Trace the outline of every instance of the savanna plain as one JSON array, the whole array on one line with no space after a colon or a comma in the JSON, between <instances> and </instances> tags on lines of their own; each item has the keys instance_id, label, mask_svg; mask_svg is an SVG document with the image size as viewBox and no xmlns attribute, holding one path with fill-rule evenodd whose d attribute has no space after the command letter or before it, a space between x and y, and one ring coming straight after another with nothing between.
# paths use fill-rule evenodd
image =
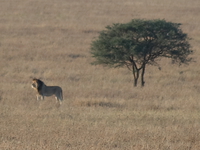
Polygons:
<instances>
[{"instance_id":1,"label":"savanna plain","mask_svg":"<svg viewBox=\"0 0 200 150\"><path fill-rule=\"evenodd\" d=\"M53 0L1 0L0 5L0 126L0 150L107 150L117 149L122 150L200 150L200 47L200 0L169 0L165 1L157 0ZM154 66L147 66L145 77L145 87L133 87L133 78L131 72L126 68L110 68L90 65L93 60L90 53L90 43L98 37L100 31L104 30L106 26L115 23L126 23L136 18L141 19L161 19L182 24L181 28L191 38L190 43L194 52L192 56L195 60L188 65L178 66L173 64L167 59L161 59L159 62L161 70ZM48 85L57 85L63 87L64 101L60 107L53 97L47 97L42 101L36 101L36 93L31 87L31 82L34 77L39 78Z\"/></svg>"}]
</instances>

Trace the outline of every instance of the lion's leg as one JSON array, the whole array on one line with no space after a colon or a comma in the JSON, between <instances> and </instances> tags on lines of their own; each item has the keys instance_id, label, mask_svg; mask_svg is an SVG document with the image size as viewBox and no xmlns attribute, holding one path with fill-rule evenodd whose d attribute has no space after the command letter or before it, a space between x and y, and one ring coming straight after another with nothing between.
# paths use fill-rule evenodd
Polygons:
<instances>
[{"instance_id":1,"label":"lion's leg","mask_svg":"<svg viewBox=\"0 0 200 150\"><path fill-rule=\"evenodd\" d=\"M59 100L57 96L55 96L56 102L56 104Z\"/></svg>"},{"instance_id":2,"label":"lion's leg","mask_svg":"<svg viewBox=\"0 0 200 150\"><path fill-rule=\"evenodd\" d=\"M60 105L63 103L61 102L63 101L59 100Z\"/></svg>"},{"instance_id":3,"label":"lion's leg","mask_svg":"<svg viewBox=\"0 0 200 150\"><path fill-rule=\"evenodd\" d=\"M55 96L56 102L57 104L59 102L61 106L62 102L59 97Z\"/></svg>"},{"instance_id":4,"label":"lion's leg","mask_svg":"<svg viewBox=\"0 0 200 150\"><path fill-rule=\"evenodd\" d=\"M63 99L62 89L61 92L59 94L59 100L61 106Z\"/></svg>"},{"instance_id":5,"label":"lion's leg","mask_svg":"<svg viewBox=\"0 0 200 150\"><path fill-rule=\"evenodd\" d=\"M39 101L39 97L41 96L37 95L36 94L37 100L38 101Z\"/></svg>"}]
</instances>

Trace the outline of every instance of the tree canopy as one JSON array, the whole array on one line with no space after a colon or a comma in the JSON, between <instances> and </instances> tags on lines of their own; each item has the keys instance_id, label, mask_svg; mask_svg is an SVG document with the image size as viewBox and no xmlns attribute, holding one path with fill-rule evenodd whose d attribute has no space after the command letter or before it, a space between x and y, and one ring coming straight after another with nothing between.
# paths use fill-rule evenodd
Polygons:
<instances>
[{"instance_id":1,"label":"tree canopy","mask_svg":"<svg viewBox=\"0 0 200 150\"><path fill-rule=\"evenodd\" d=\"M168 22L164 20L147 20L135 19L127 23L123 24L119 23L114 24L110 26L107 26L105 30L101 31L98 38L92 42L91 47L91 53L95 60L92 64L99 64L114 67L121 67L125 66L132 71L134 78L134 86L137 86L137 81L141 73L141 85L144 86L144 77L145 69L147 64L152 65L158 65L157 62L160 58L165 57L172 59L173 63L186 64L192 60L189 56L192 52L187 34L182 31L180 27L181 23L176 23Z\"/></svg>"}]
</instances>

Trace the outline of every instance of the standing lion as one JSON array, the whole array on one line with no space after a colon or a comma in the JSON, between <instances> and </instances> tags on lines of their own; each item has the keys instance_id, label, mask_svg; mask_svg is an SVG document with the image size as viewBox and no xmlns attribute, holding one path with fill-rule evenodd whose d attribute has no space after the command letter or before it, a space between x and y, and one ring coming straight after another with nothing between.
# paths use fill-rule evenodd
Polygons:
<instances>
[{"instance_id":1,"label":"standing lion","mask_svg":"<svg viewBox=\"0 0 200 150\"><path fill-rule=\"evenodd\" d=\"M37 100L41 99L40 98L44 99L44 96L50 96L55 95L56 100L60 102L60 104L62 103L63 99L62 88L58 86L46 86L41 80L34 78L32 81L32 85L31 85L33 89L35 89L37 92Z\"/></svg>"}]
</instances>

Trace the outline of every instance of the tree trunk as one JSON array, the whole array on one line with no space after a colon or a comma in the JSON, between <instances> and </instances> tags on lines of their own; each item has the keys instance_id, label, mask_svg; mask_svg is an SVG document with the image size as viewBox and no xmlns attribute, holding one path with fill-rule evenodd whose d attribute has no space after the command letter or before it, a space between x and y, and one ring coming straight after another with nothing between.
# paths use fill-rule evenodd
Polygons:
<instances>
[{"instance_id":1,"label":"tree trunk","mask_svg":"<svg viewBox=\"0 0 200 150\"><path fill-rule=\"evenodd\" d=\"M141 78L141 86L143 87L145 83L144 80L145 69L146 65L144 64L142 69Z\"/></svg>"},{"instance_id":2,"label":"tree trunk","mask_svg":"<svg viewBox=\"0 0 200 150\"><path fill-rule=\"evenodd\" d=\"M134 81L134 87L138 86L137 85L137 83L139 76L139 71L136 67L133 71Z\"/></svg>"},{"instance_id":3,"label":"tree trunk","mask_svg":"<svg viewBox=\"0 0 200 150\"><path fill-rule=\"evenodd\" d=\"M137 85L137 83L138 79L134 79L134 87L138 86Z\"/></svg>"}]
</instances>

